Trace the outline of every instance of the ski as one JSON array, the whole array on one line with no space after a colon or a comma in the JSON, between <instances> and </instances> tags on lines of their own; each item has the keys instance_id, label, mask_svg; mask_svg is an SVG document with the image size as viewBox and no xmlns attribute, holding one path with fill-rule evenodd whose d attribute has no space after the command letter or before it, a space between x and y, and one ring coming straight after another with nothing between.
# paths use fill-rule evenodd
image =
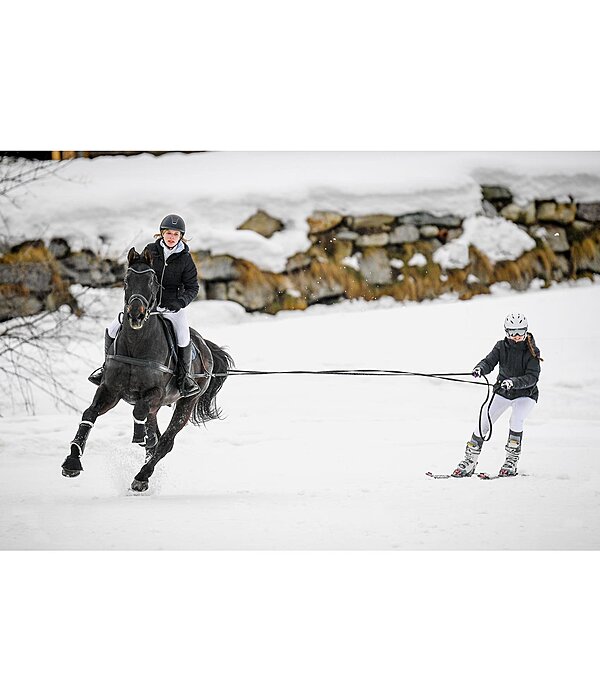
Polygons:
<instances>
[{"instance_id":1,"label":"ski","mask_svg":"<svg viewBox=\"0 0 600 700\"><path fill-rule=\"evenodd\" d=\"M491 480L505 478L510 478L513 476L518 476L521 474L509 475L491 475L485 472L481 472L476 474L477 477L483 480ZM430 471L426 471L426 476L435 479L446 479L453 478L451 474L435 474ZM469 478L467 477L461 477L464 478Z\"/></svg>"}]
</instances>

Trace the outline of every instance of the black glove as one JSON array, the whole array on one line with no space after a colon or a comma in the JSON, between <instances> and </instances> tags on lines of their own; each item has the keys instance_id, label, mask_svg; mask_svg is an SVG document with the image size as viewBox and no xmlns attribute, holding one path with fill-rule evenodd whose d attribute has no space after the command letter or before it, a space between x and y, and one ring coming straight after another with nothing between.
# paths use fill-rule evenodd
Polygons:
<instances>
[{"instance_id":1,"label":"black glove","mask_svg":"<svg viewBox=\"0 0 600 700\"><path fill-rule=\"evenodd\" d=\"M480 367L478 366L479 367L475 367L472 372L472 376L476 378L480 378L482 375L482 371Z\"/></svg>"},{"instance_id":2,"label":"black glove","mask_svg":"<svg viewBox=\"0 0 600 700\"><path fill-rule=\"evenodd\" d=\"M182 303L177 300L171 300L173 301L166 302L164 306L169 310L175 312L176 312L180 310L185 307Z\"/></svg>"}]
</instances>

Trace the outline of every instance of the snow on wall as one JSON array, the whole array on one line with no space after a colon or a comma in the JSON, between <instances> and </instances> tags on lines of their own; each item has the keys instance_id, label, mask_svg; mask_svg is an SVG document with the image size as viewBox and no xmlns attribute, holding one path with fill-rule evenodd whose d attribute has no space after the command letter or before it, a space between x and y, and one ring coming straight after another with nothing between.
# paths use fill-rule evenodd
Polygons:
<instances>
[{"instance_id":1,"label":"snow on wall","mask_svg":"<svg viewBox=\"0 0 600 700\"><path fill-rule=\"evenodd\" d=\"M515 224L502 218L489 218L482 216L474 216L465 220L463 224L463 235L435 251L433 255L433 260L445 269L465 268L469 261L468 247L473 244L493 262L516 259L526 252L535 248L535 241L526 233Z\"/></svg>"},{"instance_id":2,"label":"snow on wall","mask_svg":"<svg viewBox=\"0 0 600 700\"><path fill-rule=\"evenodd\" d=\"M510 188L518 205L539 197L567 200L571 196L582 202L600 199L600 154L593 152L504 152L218 152L210 153L103 157L70 161L57 175L34 183L18 197L17 205L3 202L1 214L11 241L62 236L75 248L88 247L113 257L123 257L130 246L141 247L150 240L161 219L169 212L179 212L187 222L191 248L247 259L265 271L282 272L289 257L308 248L306 217L317 209L331 209L344 214L362 215L377 213L403 214L423 210L439 215L452 214L465 218L481 213L481 184L503 185ZM237 227L259 208L284 221L286 229L267 239L251 231L237 231Z\"/></svg>"}]
</instances>

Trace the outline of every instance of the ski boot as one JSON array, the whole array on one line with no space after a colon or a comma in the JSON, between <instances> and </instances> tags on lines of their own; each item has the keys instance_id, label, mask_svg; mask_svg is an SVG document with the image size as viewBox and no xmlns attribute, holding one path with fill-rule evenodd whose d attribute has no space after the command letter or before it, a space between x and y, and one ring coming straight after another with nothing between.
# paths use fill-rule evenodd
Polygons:
<instances>
[{"instance_id":1,"label":"ski boot","mask_svg":"<svg viewBox=\"0 0 600 700\"><path fill-rule=\"evenodd\" d=\"M517 475L517 467L521 450L522 432L514 432L510 429L509 436L505 449L506 454L505 461L499 472L499 476L506 477Z\"/></svg>"},{"instance_id":2,"label":"ski boot","mask_svg":"<svg viewBox=\"0 0 600 700\"><path fill-rule=\"evenodd\" d=\"M465 477L471 477L474 472L482 449L483 439L473 434L471 440L467 443L464 457L452 474L452 477L460 478Z\"/></svg>"},{"instance_id":3,"label":"ski boot","mask_svg":"<svg viewBox=\"0 0 600 700\"><path fill-rule=\"evenodd\" d=\"M88 378L90 382L98 386L102 383L104 373L105 363L101 367L93 372ZM107 330L105 330L104 344L105 360L112 345L114 340L109 334Z\"/></svg>"},{"instance_id":4,"label":"ski boot","mask_svg":"<svg viewBox=\"0 0 600 700\"><path fill-rule=\"evenodd\" d=\"M191 341L186 347L178 347L178 355L177 382L179 391L182 398L192 396L199 393L200 389L198 385L192 377L190 373L192 360L192 346Z\"/></svg>"}]
</instances>

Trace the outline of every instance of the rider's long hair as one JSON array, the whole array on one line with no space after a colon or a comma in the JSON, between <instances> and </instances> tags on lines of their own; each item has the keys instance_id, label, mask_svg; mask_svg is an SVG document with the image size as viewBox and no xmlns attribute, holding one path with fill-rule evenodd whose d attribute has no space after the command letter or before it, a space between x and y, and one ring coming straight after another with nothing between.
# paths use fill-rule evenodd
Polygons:
<instances>
[{"instance_id":1,"label":"rider's long hair","mask_svg":"<svg viewBox=\"0 0 600 700\"><path fill-rule=\"evenodd\" d=\"M532 334L527 332L526 341L527 345L531 355L536 359L543 363L543 358L541 358L540 352L536 345Z\"/></svg>"}]
</instances>

